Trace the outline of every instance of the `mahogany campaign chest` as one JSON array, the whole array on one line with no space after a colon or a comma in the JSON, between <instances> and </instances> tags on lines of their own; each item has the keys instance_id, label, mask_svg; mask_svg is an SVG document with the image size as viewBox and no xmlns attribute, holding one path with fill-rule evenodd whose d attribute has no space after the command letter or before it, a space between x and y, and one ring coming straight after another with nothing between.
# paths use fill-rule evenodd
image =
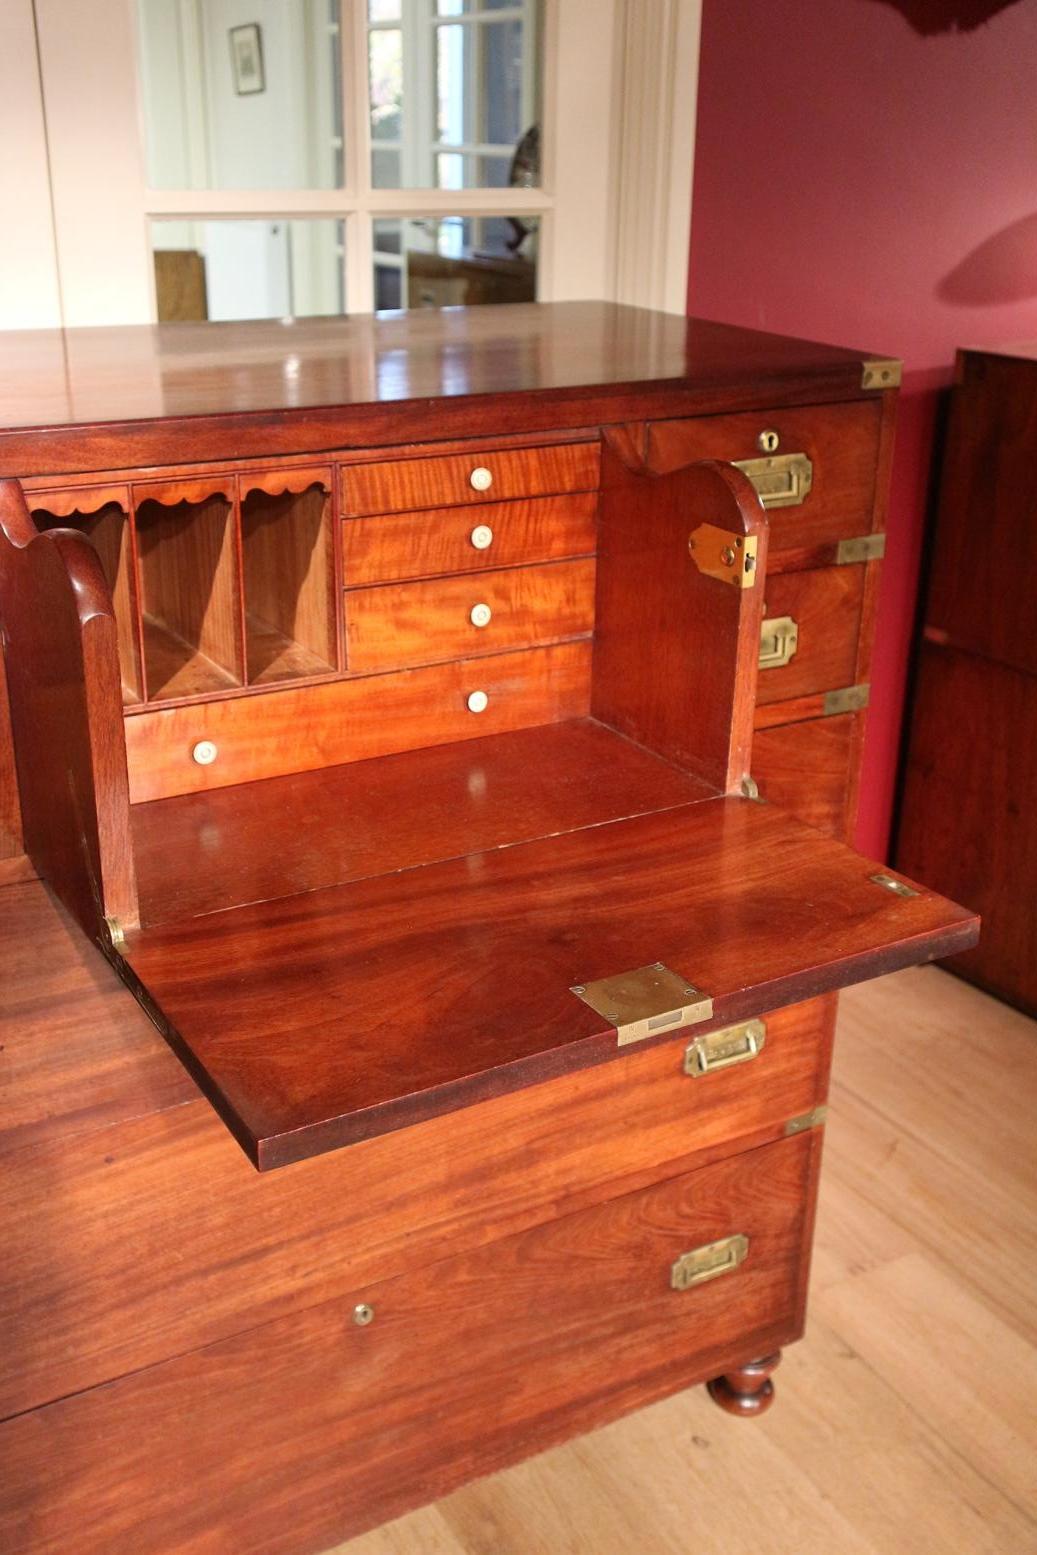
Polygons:
<instances>
[{"instance_id":1,"label":"mahogany campaign chest","mask_svg":"<svg viewBox=\"0 0 1037 1555\"><path fill-rule=\"evenodd\" d=\"M700 1380L732 1414L766 1408L779 1349L802 1334L836 988L974 943L974 915L854 854L844 843L852 820L897 370L889 359L604 304L564 304L400 317L6 336L0 470L0 604L11 727L3 923L6 1207L3 1212L0 1539L9 1550L318 1550L490 1470Z\"/></svg>"}]
</instances>

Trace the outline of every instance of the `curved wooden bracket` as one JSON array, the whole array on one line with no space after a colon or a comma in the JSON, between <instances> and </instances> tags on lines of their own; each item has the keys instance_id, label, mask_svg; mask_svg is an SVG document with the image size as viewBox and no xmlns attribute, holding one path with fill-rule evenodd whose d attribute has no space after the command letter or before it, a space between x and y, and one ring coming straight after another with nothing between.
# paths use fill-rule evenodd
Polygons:
<instances>
[{"instance_id":1,"label":"curved wooden bracket","mask_svg":"<svg viewBox=\"0 0 1037 1555\"><path fill-rule=\"evenodd\" d=\"M96 550L85 536L71 529L36 530L18 482L0 480L0 614L26 849L42 876L89 933L110 949L109 919L129 928L139 921L130 831L127 769L116 626L110 594Z\"/></svg>"}]
</instances>

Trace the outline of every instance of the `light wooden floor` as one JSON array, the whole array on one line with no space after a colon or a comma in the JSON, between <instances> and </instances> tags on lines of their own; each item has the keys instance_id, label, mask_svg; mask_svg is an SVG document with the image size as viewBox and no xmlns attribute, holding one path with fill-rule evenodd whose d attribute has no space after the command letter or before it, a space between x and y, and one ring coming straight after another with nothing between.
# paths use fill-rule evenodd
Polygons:
<instances>
[{"instance_id":1,"label":"light wooden floor","mask_svg":"<svg viewBox=\"0 0 1037 1555\"><path fill-rule=\"evenodd\" d=\"M849 991L843 997L829 1116L807 1338L784 1355L773 1410L756 1422L726 1418L697 1388L503 1473L468 1486L444 1501L340 1547L340 1555L784 1555L1033 1555L1037 1540L1037 1025L940 970L922 967Z\"/></svg>"}]
</instances>

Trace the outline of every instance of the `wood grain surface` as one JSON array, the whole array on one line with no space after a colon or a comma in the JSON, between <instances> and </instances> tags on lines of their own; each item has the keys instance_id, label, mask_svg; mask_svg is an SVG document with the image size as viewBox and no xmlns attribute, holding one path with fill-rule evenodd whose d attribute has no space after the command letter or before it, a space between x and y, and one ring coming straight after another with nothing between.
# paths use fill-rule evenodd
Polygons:
<instances>
[{"instance_id":1,"label":"wood grain surface","mask_svg":"<svg viewBox=\"0 0 1037 1555\"><path fill-rule=\"evenodd\" d=\"M451 505L480 504L488 500L527 499L559 493L595 491L598 487L600 451L598 441L504 451L481 449L478 454L393 460L349 467L342 474L341 512L346 518ZM471 477L477 469L491 484L474 486Z\"/></svg>"},{"instance_id":2,"label":"wood grain surface","mask_svg":"<svg viewBox=\"0 0 1037 1555\"><path fill-rule=\"evenodd\" d=\"M813 464L812 487L800 505L768 508L773 553L859 536L872 531L877 490L876 475L883 402L875 398L855 404L818 404L805 408L773 410L735 416L718 416L654 423L649 431L647 460L653 469L663 473L698 459L757 460L766 457L756 440L764 430L778 433L777 456L804 452Z\"/></svg>"},{"instance_id":3,"label":"wood grain surface","mask_svg":"<svg viewBox=\"0 0 1037 1555\"><path fill-rule=\"evenodd\" d=\"M478 512L453 507L345 521L342 526L344 579L347 586L393 581L447 573L468 572L493 567L547 561L593 553L596 543L597 492L480 505ZM476 524L490 528L493 537L490 546L480 551L470 541Z\"/></svg>"},{"instance_id":4,"label":"wood grain surface","mask_svg":"<svg viewBox=\"0 0 1037 1555\"><path fill-rule=\"evenodd\" d=\"M753 748L753 772L761 797L834 837L851 841L856 805L856 772L861 734L861 715L850 713L756 730Z\"/></svg>"},{"instance_id":5,"label":"wood grain surface","mask_svg":"<svg viewBox=\"0 0 1037 1555\"><path fill-rule=\"evenodd\" d=\"M592 703L593 715L723 790L737 790L749 769L753 714L767 549L767 520L747 479L727 466L702 463L659 476L631 462L619 442L607 443L603 454ZM732 557L749 537L756 540L757 552L752 586L735 588L730 579L703 573L690 542L701 526L711 526L722 534L708 542L720 551L729 536Z\"/></svg>"},{"instance_id":6,"label":"wood grain surface","mask_svg":"<svg viewBox=\"0 0 1037 1555\"><path fill-rule=\"evenodd\" d=\"M614 1028L570 992L572 986L660 961L712 996L718 1021L735 1020L975 943L976 919L927 891L905 900L871 882L875 866L770 807L736 799L715 799L648 816L131 934L125 950L126 974L145 989L172 1042L249 1154L262 1168L277 1165L617 1055Z\"/></svg>"},{"instance_id":7,"label":"wood grain surface","mask_svg":"<svg viewBox=\"0 0 1037 1555\"><path fill-rule=\"evenodd\" d=\"M799 1291L808 1206L816 1177L820 1136L809 1132L547 1224L485 1248L417 1266L400 1278L359 1287L344 1297L7 1422L0 1430L8 1490L0 1504L0 1533L5 1551L56 1550L159 1552L187 1546L300 1552L371 1525L477 1475L734 1365L745 1345L762 1354L800 1333ZM745 1263L720 1279L683 1292L670 1287L670 1266L684 1251L736 1233L749 1238ZM374 1320L358 1327L353 1312L363 1302Z\"/></svg>"},{"instance_id":8,"label":"wood grain surface","mask_svg":"<svg viewBox=\"0 0 1037 1555\"><path fill-rule=\"evenodd\" d=\"M309 772L133 806L131 817L144 923L159 923L387 873L714 797L715 790L591 720L574 720Z\"/></svg>"},{"instance_id":9,"label":"wood grain surface","mask_svg":"<svg viewBox=\"0 0 1037 1555\"><path fill-rule=\"evenodd\" d=\"M435 666L295 688L277 689L266 694L142 712L125 721L133 803L227 786L515 729L582 717L589 713L591 648L588 642L575 642ZM203 739L216 743L218 755L212 766L197 765L190 752ZM474 690L485 690L489 700L483 713L471 713L466 698Z\"/></svg>"},{"instance_id":10,"label":"wood grain surface","mask_svg":"<svg viewBox=\"0 0 1037 1555\"><path fill-rule=\"evenodd\" d=\"M550 643L592 634L595 622L595 561L589 558L530 567L503 569L459 577L349 590L345 598L347 666L357 672L391 669ZM471 612L477 605L490 609L491 617L483 626L472 621Z\"/></svg>"},{"instance_id":11,"label":"wood grain surface","mask_svg":"<svg viewBox=\"0 0 1037 1555\"><path fill-rule=\"evenodd\" d=\"M430 438L430 401L435 401L434 436L441 439L500 434L500 395L509 395L508 431L521 432L744 408L860 398L861 352L607 303L575 302L417 312L401 316L263 322L10 332L0 339L0 382L15 386L0 402L0 474L47 475L182 462L185 447L196 461L394 444Z\"/></svg>"}]
</instances>

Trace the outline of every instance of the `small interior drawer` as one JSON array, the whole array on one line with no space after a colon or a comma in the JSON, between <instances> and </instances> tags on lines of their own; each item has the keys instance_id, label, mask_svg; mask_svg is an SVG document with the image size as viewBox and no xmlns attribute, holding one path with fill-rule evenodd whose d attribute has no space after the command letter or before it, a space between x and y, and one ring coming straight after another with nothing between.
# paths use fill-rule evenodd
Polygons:
<instances>
[{"instance_id":1,"label":"small interior drawer","mask_svg":"<svg viewBox=\"0 0 1037 1555\"><path fill-rule=\"evenodd\" d=\"M594 626L594 559L589 558L537 567L514 568L457 577L347 591L345 599L348 668L355 671L382 670L538 645L590 634Z\"/></svg>"},{"instance_id":2,"label":"small interior drawer","mask_svg":"<svg viewBox=\"0 0 1037 1555\"><path fill-rule=\"evenodd\" d=\"M468 454L378 462L348 467L342 472L342 512L346 517L411 510L448 504L465 504L597 489L601 449L596 441L552 446L495 451L481 450Z\"/></svg>"},{"instance_id":3,"label":"small interior drawer","mask_svg":"<svg viewBox=\"0 0 1037 1555\"><path fill-rule=\"evenodd\" d=\"M656 422L649 427L648 460L651 469L662 474L703 458L751 464L747 473L764 495L770 526L771 551L821 545L866 534L871 531L882 408L880 400L854 402Z\"/></svg>"},{"instance_id":4,"label":"small interior drawer","mask_svg":"<svg viewBox=\"0 0 1037 1555\"><path fill-rule=\"evenodd\" d=\"M767 578L765 617L762 628L757 695L757 704L770 704L852 686L855 680L863 601L865 566L850 565L774 574Z\"/></svg>"},{"instance_id":5,"label":"small interior drawer","mask_svg":"<svg viewBox=\"0 0 1037 1555\"><path fill-rule=\"evenodd\" d=\"M474 512L460 506L347 520L342 525L344 580L347 587L479 570L489 567L544 562L594 553L596 542L597 493L588 493L483 504Z\"/></svg>"},{"instance_id":6,"label":"small interior drawer","mask_svg":"<svg viewBox=\"0 0 1037 1555\"><path fill-rule=\"evenodd\" d=\"M753 746L752 770L761 798L796 815L826 835L849 840L853 823L854 781L863 726L861 713L847 713L782 724L755 731Z\"/></svg>"}]
</instances>

